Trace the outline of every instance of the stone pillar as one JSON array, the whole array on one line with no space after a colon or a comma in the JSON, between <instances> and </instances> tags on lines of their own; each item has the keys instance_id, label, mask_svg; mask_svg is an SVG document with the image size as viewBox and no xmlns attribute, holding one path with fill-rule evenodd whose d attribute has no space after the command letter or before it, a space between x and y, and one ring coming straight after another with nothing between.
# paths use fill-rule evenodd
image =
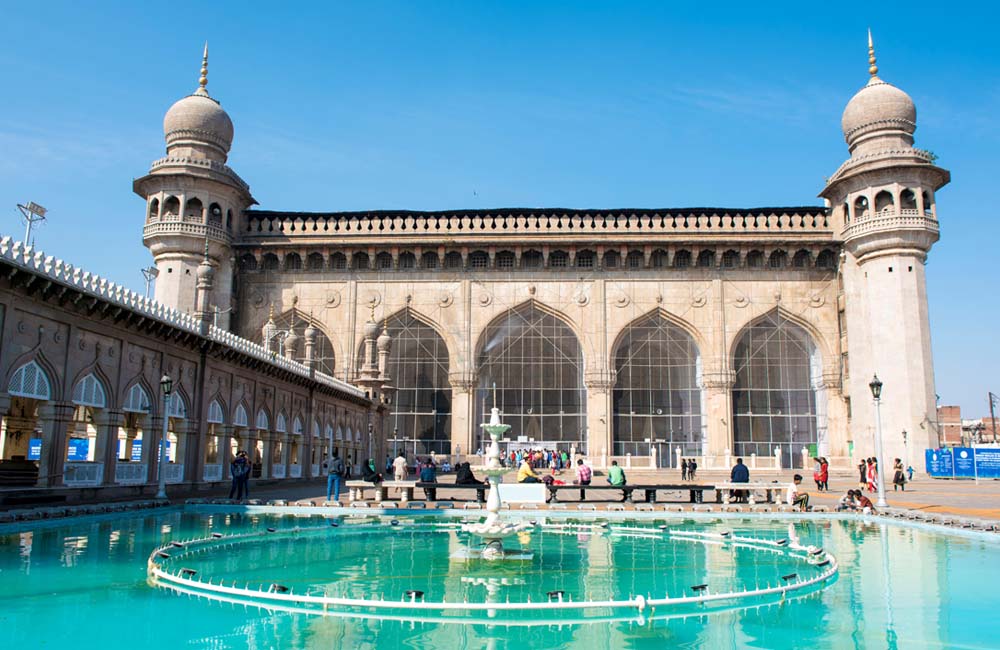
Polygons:
<instances>
[{"instance_id":1,"label":"stone pillar","mask_svg":"<svg viewBox=\"0 0 1000 650\"><path fill-rule=\"evenodd\" d=\"M476 430L479 423L475 422L475 406L474 391L476 387L476 378L470 373L453 373L448 376L452 390L451 439L452 450L458 447L469 450L476 448Z\"/></svg>"},{"instance_id":2,"label":"stone pillar","mask_svg":"<svg viewBox=\"0 0 1000 650\"><path fill-rule=\"evenodd\" d=\"M147 468L146 483L152 485L158 485L158 474L160 450L160 444L163 428L163 419L159 416L147 416L144 423L141 456L143 462Z\"/></svg>"},{"instance_id":3,"label":"stone pillar","mask_svg":"<svg viewBox=\"0 0 1000 650\"><path fill-rule=\"evenodd\" d=\"M599 371L585 375L585 384L587 392L587 402L586 406L587 418L587 455L592 458L596 458L598 454L613 455L611 394L614 381L607 372Z\"/></svg>"},{"instance_id":4,"label":"stone pillar","mask_svg":"<svg viewBox=\"0 0 1000 650\"><path fill-rule=\"evenodd\" d=\"M95 424L98 428L98 442L95 457L98 461L103 462L103 472L102 485L113 485L115 481L119 435L119 430L123 424L123 411L103 409L96 412Z\"/></svg>"},{"instance_id":5,"label":"stone pillar","mask_svg":"<svg viewBox=\"0 0 1000 650\"><path fill-rule=\"evenodd\" d=\"M282 461L281 461L285 468L285 477L286 479L290 478L291 454L291 435L287 433L283 433L280 438L282 445Z\"/></svg>"},{"instance_id":6,"label":"stone pillar","mask_svg":"<svg viewBox=\"0 0 1000 650\"><path fill-rule=\"evenodd\" d=\"M842 392L840 373L836 371L822 374L822 385L825 391L826 401L826 450L821 439L818 451L819 455L829 457L849 458L849 435L847 415L847 407Z\"/></svg>"},{"instance_id":7,"label":"stone pillar","mask_svg":"<svg viewBox=\"0 0 1000 650\"><path fill-rule=\"evenodd\" d=\"M263 444L261 468L261 479L271 478L272 474L273 450L273 434L269 431L262 431L258 430L258 438Z\"/></svg>"},{"instance_id":8,"label":"stone pillar","mask_svg":"<svg viewBox=\"0 0 1000 650\"><path fill-rule=\"evenodd\" d=\"M724 456L728 451L733 449L731 394L731 390L735 382L735 375L730 371L703 373L703 382L705 402L707 455L712 456Z\"/></svg>"},{"instance_id":9,"label":"stone pillar","mask_svg":"<svg viewBox=\"0 0 1000 650\"><path fill-rule=\"evenodd\" d=\"M45 402L38 407L40 421L42 428L42 445L39 463L39 473L37 485L41 487L54 487L62 484L62 476L66 453L65 447L68 427L73 417L74 405L65 403Z\"/></svg>"}]
</instances>

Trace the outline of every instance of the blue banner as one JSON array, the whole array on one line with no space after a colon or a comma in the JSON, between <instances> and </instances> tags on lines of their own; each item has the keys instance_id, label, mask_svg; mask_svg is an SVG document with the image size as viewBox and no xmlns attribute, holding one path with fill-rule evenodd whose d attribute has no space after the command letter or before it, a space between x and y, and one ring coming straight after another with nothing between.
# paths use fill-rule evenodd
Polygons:
<instances>
[{"instance_id":1,"label":"blue banner","mask_svg":"<svg viewBox=\"0 0 1000 650\"><path fill-rule=\"evenodd\" d=\"M89 443L89 439L84 439L72 438L68 441L67 460L70 461L88 461Z\"/></svg>"},{"instance_id":2,"label":"blue banner","mask_svg":"<svg viewBox=\"0 0 1000 650\"><path fill-rule=\"evenodd\" d=\"M40 460L42 441L40 438L31 438L29 441L27 460Z\"/></svg>"},{"instance_id":3,"label":"blue banner","mask_svg":"<svg viewBox=\"0 0 1000 650\"><path fill-rule=\"evenodd\" d=\"M925 458L926 470L929 476L943 478L977 478L993 479L1000 478L1000 448L976 448L957 447L942 449L929 449L925 451Z\"/></svg>"}]
</instances>

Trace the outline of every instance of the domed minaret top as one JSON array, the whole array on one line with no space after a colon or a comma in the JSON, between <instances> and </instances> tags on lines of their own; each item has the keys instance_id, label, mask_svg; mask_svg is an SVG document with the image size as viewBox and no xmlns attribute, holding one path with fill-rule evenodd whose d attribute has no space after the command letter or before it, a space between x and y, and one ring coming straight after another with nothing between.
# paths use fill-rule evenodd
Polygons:
<instances>
[{"instance_id":1,"label":"domed minaret top","mask_svg":"<svg viewBox=\"0 0 1000 650\"><path fill-rule=\"evenodd\" d=\"M217 100L213 99L207 91L208 47L206 42L203 57L198 88L190 95L174 103L167 112L164 118L164 134L169 155L175 152L194 157L202 157L225 162L232 143L234 133L232 121Z\"/></svg>"},{"instance_id":2,"label":"domed minaret top","mask_svg":"<svg viewBox=\"0 0 1000 650\"><path fill-rule=\"evenodd\" d=\"M842 130L852 155L909 147L913 145L913 134L916 128L916 108L911 98L903 91L879 78L870 29L868 35L870 80L847 104L842 117Z\"/></svg>"}]
</instances>

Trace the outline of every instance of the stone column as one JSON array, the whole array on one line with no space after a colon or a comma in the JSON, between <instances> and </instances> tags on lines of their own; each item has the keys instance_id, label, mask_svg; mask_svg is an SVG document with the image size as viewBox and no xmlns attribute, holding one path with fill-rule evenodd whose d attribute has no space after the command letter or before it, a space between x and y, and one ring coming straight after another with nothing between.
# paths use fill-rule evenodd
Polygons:
<instances>
[{"instance_id":1,"label":"stone column","mask_svg":"<svg viewBox=\"0 0 1000 650\"><path fill-rule=\"evenodd\" d=\"M706 427L707 455L717 457L724 456L727 450L733 450L731 395L731 390L735 382L735 375L731 371L703 372L702 381L703 385L705 402L703 410L706 415Z\"/></svg>"},{"instance_id":2,"label":"stone column","mask_svg":"<svg viewBox=\"0 0 1000 650\"><path fill-rule=\"evenodd\" d=\"M612 414L611 395L615 381L607 371L597 371L589 373L585 376L585 384L587 392L586 418L587 434L587 455L596 463L593 459L606 458L613 455L612 422Z\"/></svg>"},{"instance_id":3,"label":"stone column","mask_svg":"<svg viewBox=\"0 0 1000 650\"><path fill-rule=\"evenodd\" d=\"M475 407L474 391L476 387L476 380L474 375L470 373L450 373L449 379L452 390L451 437L451 446L453 450L458 447L471 453L476 447L476 434L475 429L477 425L474 411Z\"/></svg>"},{"instance_id":4,"label":"stone column","mask_svg":"<svg viewBox=\"0 0 1000 650\"><path fill-rule=\"evenodd\" d=\"M161 416L146 416L144 423L141 456L143 462L147 468L146 484L157 485L158 481L158 471L160 451L160 441L162 436L163 420Z\"/></svg>"},{"instance_id":5,"label":"stone column","mask_svg":"<svg viewBox=\"0 0 1000 650\"><path fill-rule=\"evenodd\" d=\"M261 479L271 478L272 474L272 468L273 450L272 446L273 438L273 434L269 431L262 431L258 430L258 436L263 445L261 469Z\"/></svg>"},{"instance_id":6,"label":"stone column","mask_svg":"<svg viewBox=\"0 0 1000 650\"><path fill-rule=\"evenodd\" d=\"M103 409L96 412L95 424L98 428L98 443L95 458L103 463L103 472L102 485L113 485L115 481L119 435L119 430L123 423L123 412L118 410Z\"/></svg>"},{"instance_id":7,"label":"stone column","mask_svg":"<svg viewBox=\"0 0 1000 650\"><path fill-rule=\"evenodd\" d=\"M849 454L849 447L848 442L849 436L847 416L847 407L842 392L841 378L838 370L823 374L821 384L825 392L826 400L826 443L828 448L824 450L821 443L818 453L826 456L848 458Z\"/></svg>"},{"instance_id":8,"label":"stone column","mask_svg":"<svg viewBox=\"0 0 1000 650\"><path fill-rule=\"evenodd\" d=\"M37 485L41 487L51 487L62 485L62 476L66 453L65 447L68 427L73 417L74 405L65 403L45 402L38 407L40 421L42 428L42 445L39 462L39 475Z\"/></svg>"},{"instance_id":9,"label":"stone column","mask_svg":"<svg viewBox=\"0 0 1000 650\"><path fill-rule=\"evenodd\" d=\"M285 468L285 477L286 479L290 478L291 454L291 435L287 433L283 433L280 438L282 445L282 461L281 461Z\"/></svg>"}]
</instances>

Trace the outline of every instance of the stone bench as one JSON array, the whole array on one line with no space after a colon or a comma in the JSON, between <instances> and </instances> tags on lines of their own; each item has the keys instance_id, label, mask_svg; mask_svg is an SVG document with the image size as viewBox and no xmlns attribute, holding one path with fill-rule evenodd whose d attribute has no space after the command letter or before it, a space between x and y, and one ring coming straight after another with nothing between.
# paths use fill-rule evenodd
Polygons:
<instances>
[{"instance_id":1,"label":"stone bench","mask_svg":"<svg viewBox=\"0 0 1000 650\"><path fill-rule=\"evenodd\" d=\"M490 487L486 484L477 485L475 484L457 484L453 483L421 482L418 481L413 485L424 490L428 500L435 501L437 490L475 490L476 494L476 501L480 503L485 502L485 492Z\"/></svg>"},{"instance_id":2,"label":"stone bench","mask_svg":"<svg viewBox=\"0 0 1000 650\"><path fill-rule=\"evenodd\" d=\"M587 491L594 491L613 490L621 492L623 496L622 501L632 501L634 492L640 492L644 494L644 503L654 503L658 500L656 494L658 490L689 492L690 503L702 503L705 490L715 490L715 485L687 484L658 484L654 485L634 484L627 484L623 486L601 485L553 485L545 485L549 492L551 501L556 501L558 490L579 490L584 499Z\"/></svg>"},{"instance_id":3,"label":"stone bench","mask_svg":"<svg viewBox=\"0 0 1000 650\"><path fill-rule=\"evenodd\" d=\"M774 503L776 494L778 494L787 487L777 483L745 483L725 482L715 484L716 493L715 498L716 503L730 502L733 497L733 491L748 491L748 504L753 505L757 502L754 495L754 491L762 491L765 493L766 503Z\"/></svg>"}]
</instances>

